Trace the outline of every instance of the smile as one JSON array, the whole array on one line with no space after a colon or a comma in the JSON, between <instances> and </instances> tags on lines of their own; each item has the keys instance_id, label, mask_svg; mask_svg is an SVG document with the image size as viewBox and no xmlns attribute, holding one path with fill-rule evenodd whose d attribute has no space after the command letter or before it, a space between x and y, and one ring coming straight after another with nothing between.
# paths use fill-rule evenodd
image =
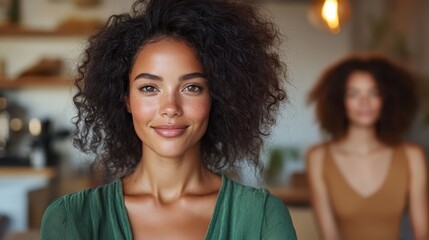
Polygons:
<instances>
[{"instance_id":1,"label":"smile","mask_svg":"<svg viewBox=\"0 0 429 240\"><path fill-rule=\"evenodd\" d=\"M183 134L188 126L184 125L162 125L158 126L152 127L158 135L159 135L166 138L172 138L177 137Z\"/></svg>"}]
</instances>

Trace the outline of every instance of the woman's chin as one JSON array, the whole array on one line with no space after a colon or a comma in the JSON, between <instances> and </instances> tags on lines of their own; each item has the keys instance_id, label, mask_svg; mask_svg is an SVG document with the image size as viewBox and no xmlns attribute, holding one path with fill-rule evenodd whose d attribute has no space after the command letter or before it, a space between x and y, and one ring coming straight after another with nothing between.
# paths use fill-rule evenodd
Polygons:
<instances>
[{"instance_id":1,"label":"woman's chin","mask_svg":"<svg viewBox=\"0 0 429 240\"><path fill-rule=\"evenodd\" d=\"M355 126L361 128L374 128L376 124L376 120L369 119L371 120L364 120L356 121L352 122L352 126Z\"/></svg>"}]
</instances>

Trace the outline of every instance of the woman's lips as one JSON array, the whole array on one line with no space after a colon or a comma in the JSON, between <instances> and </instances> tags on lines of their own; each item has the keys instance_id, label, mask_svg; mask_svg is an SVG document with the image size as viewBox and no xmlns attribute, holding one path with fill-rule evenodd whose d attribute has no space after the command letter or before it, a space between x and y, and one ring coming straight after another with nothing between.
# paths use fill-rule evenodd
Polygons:
<instances>
[{"instance_id":1,"label":"woman's lips","mask_svg":"<svg viewBox=\"0 0 429 240\"><path fill-rule=\"evenodd\" d=\"M371 111L363 111L356 113L359 115L357 116L364 117L371 117L375 114Z\"/></svg>"},{"instance_id":2,"label":"woman's lips","mask_svg":"<svg viewBox=\"0 0 429 240\"><path fill-rule=\"evenodd\" d=\"M161 126L156 126L152 127L158 135L162 136L163 137L170 138L177 137L183 134L188 126L182 125L159 125Z\"/></svg>"}]
</instances>

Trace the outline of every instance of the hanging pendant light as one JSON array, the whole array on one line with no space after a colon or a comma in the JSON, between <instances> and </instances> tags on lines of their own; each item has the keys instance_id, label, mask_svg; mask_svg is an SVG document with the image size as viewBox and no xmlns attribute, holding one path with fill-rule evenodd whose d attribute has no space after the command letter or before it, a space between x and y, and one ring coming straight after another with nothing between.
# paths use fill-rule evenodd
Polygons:
<instances>
[{"instance_id":1,"label":"hanging pendant light","mask_svg":"<svg viewBox=\"0 0 429 240\"><path fill-rule=\"evenodd\" d=\"M308 16L311 23L315 26L322 29L327 30L332 33L338 33L344 24L350 17L350 3L346 0L313 0L310 6Z\"/></svg>"}]
</instances>

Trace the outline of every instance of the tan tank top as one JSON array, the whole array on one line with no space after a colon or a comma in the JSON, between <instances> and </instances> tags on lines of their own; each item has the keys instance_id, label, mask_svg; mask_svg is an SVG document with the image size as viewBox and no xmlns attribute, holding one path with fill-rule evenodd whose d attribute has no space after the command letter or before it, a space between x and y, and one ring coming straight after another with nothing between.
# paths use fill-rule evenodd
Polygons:
<instances>
[{"instance_id":1,"label":"tan tank top","mask_svg":"<svg viewBox=\"0 0 429 240\"><path fill-rule=\"evenodd\" d=\"M368 197L363 197L350 187L336 165L330 152L327 146L323 167L323 172L332 207L340 234L342 239L347 240L388 240L399 239L400 233L400 223L407 204L407 197L409 181L409 170L407 158L404 149L400 146L395 148L392 157L387 175L380 189Z\"/></svg>"}]
</instances>

